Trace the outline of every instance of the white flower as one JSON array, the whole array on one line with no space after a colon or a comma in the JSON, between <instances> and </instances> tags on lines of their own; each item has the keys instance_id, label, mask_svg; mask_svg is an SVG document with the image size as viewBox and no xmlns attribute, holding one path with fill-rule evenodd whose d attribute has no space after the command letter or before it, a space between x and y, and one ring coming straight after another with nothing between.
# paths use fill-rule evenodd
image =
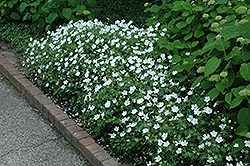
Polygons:
<instances>
[{"instance_id":1,"label":"white flower","mask_svg":"<svg viewBox=\"0 0 250 166\"><path fill-rule=\"evenodd\" d=\"M123 111L122 116L126 116L127 115L127 111Z\"/></svg>"},{"instance_id":2,"label":"white flower","mask_svg":"<svg viewBox=\"0 0 250 166\"><path fill-rule=\"evenodd\" d=\"M137 112L136 108L135 110L134 108L131 113L134 114L138 113Z\"/></svg>"},{"instance_id":3,"label":"white flower","mask_svg":"<svg viewBox=\"0 0 250 166\"><path fill-rule=\"evenodd\" d=\"M249 147L250 149L250 141L245 140L244 143L245 143L245 147Z\"/></svg>"},{"instance_id":4,"label":"white flower","mask_svg":"<svg viewBox=\"0 0 250 166\"><path fill-rule=\"evenodd\" d=\"M233 164L231 163L226 163L226 166L233 166Z\"/></svg>"},{"instance_id":5,"label":"white flower","mask_svg":"<svg viewBox=\"0 0 250 166\"><path fill-rule=\"evenodd\" d=\"M198 124L198 119L194 118L191 120L191 122L193 125Z\"/></svg>"},{"instance_id":6,"label":"white flower","mask_svg":"<svg viewBox=\"0 0 250 166\"><path fill-rule=\"evenodd\" d=\"M128 98L124 103L125 107L126 106L130 105L130 102Z\"/></svg>"},{"instance_id":7,"label":"white flower","mask_svg":"<svg viewBox=\"0 0 250 166\"><path fill-rule=\"evenodd\" d=\"M144 134L148 132L149 130L146 128L145 127L142 131Z\"/></svg>"},{"instance_id":8,"label":"white flower","mask_svg":"<svg viewBox=\"0 0 250 166\"><path fill-rule=\"evenodd\" d=\"M62 82L66 85L68 84L68 81L66 80Z\"/></svg>"},{"instance_id":9,"label":"white flower","mask_svg":"<svg viewBox=\"0 0 250 166\"><path fill-rule=\"evenodd\" d=\"M183 146L187 146L188 144L189 143L185 140L183 141L182 141L179 143Z\"/></svg>"},{"instance_id":10,"label":"white flower","mask_svg":"<svg viewBox=\"0 0 250 166\"><path fill-rule=\"evenodd\" d=\"M92 110L90 111L94 110L95 106L93 105L89 105L88 109Z\"/></svg>"},{"instance_id":11,"label":"white flower","mask_svg":"<svg viewBox=\"0 0 250 166\"><path fill-rule=\"evenodd\" d=\"M152 127L157 130L159 127L160 129L160 125L158 124L156 124Z\"/></svg>"},{"instance_id":12,"label":"white flower","mask_svg":"<svg viewBox=\"0 0 250 166\"><path fill-rule=\"evenodd\" d=\"M173 70L172 75L176 75L178 72L179 71L174 71Z\"/></svg>"},{"instance_id":13,"label":"white flower","mask_svg":"<svg viewBox=\"0 0 250 166\"><path fill-rule=\"evenodd\" d=\"M158 108L160 108L164 106L164 103L163 102L159 102L157 105Z\"/></svg>"},{"instance_id":14,"label":"white flower","mask_svg":"<svg viewBox=\"0 0 250 166\"><path fill-rule=\"evenodd\" d=\"M160 138L158 141L158 146L162 146L163 142L164 143Z\"/></svg>"},{"instance_id":15,"label":"white flower","mask_svg":"<svg viewBox=\"0 0 250 166\"><path fill-rule=\"evenodd\" d=\"M180 148L179 147L176 151L177 155L178 154L182 153L182 149Z\"/></svg>"},{"instance_id":16,"label":"white flower","mask_svg":"<svg viewBox=\"0 0 250 166\"><path fill-rule=\"evenodd\" d=\"M210 138L210 135L208 134L204 134L203 136L203 140L206 140Z\"/></svg>"},{"instance_id":17,"label":"white flower","mask_svg":"<svg viewBox=\"0 0 250 166\"><path fill-rule=\"evenodd\" d=\"M77 76L81 75L80 74L79 70L75 75Z\"/></svg>"},{"instance_id":18,"label":"white flower","mask_svg":"<svg viewBox=\"0 0 250 166\"><path fill-rule=\"evenodd\" d=\"M161 158L159 154L156 158L155 156L155 162L157 162L157 163L161 161L162 158Z\"/></svg>"},{"instance_id":19,"label":"white flower","mask_svg":"<svg viewBox=\"0 0 250 166\"><path fill-rule=\"evenodd\" d=\"M171 108L172 112L178 112L179 110L178 106L174 106Z\"/></svg>"},{"instance_id":20,"label":"white flower","mask_svg":"<svg viewBox=\"0 0 250 166\"><path fill-rule=\"evenodd\" d=\"M236 143L232 146L236 148L240 146L238 145L240 144Z\"/></svg>"},{"instance_id":21,"label":"white flower","mask_svg":"<svg viewBox=\"0 0 250 166\"><path fill-rule=\"evenodd\" d=\"M142 98L141 98L137 100L137 104L139 104L143 103L144 99Z\"/></svg>"},{"instance_id":22,"label":"white flower","mask_svg":"<svg viewBox=\"0 0 250 166\"><path fill-rule=\"evenodd\" d=\"M123 131L120 133L120 137L126 136L124 135L127 134Z\"/></svg>"},{"instance_id":23,"label":"white flower","mask_svg":"<svg viewBox=\"0 0 250 166\"><path fill-rule=\"evenodd\" d=\"M193 94L193 91L191 90L186 94L191 95Z\"/></svg>"},{"instance_id":24,"label":"white flower","mask_svg":"<svg viewBox=\"0 0 250 166\"><path fill-rule=\"evenodd\" d=\"M164 142L163 145L164 147L168 147L170 144L170 142L168 141Z\"/></svg>"},{"instance_id":25,"label":"white flower","mask_svg":"<svg viewBox=\"0 0 250 166\"><path fill-rule=\"evenodd\" d=\"M208 114L211 114L212 113L212 109L208 107L205 107L203 111L204 112Z\"/></svg>"},{"instance_id":26,"label":"white flower","mask_svg":"<svg viewBox=\"0 0 250 166\"><path fill-rule=\"evenodd\" d=\"M223 131L225 129L226 125L227 124L220 124L219 126Z\"/></svg>"},{"instance_id":27,"label":"white flower","mask_svg":"<svg viewBox=\"0 0 250 166\"><path fill-rule=\"evenodd\" d=\"M116 136L116 134L114 133L112 134L110 134L111 139L112 138L115 138Z\"/></svg>"},{"instance_id":28,"label":"white flower","mask_svg":"<svg viewBox=\"0 0 250 166\"><path fill-rule=\"evenodd\" d=\"M204 100L207 104L210 100L210 96L207 96L207 98L206 96Z\"/></svg>"},{"instance_id":29,"label":"white flower","mask_svg":"<svg viewBox=\"0 0 250 166\"><path fill-rule=\"evenodd\" d=\"M239 162L238 163L237 161L236 166L244 166L243 162L241 161Z\"/></svg>"},{"instance_id":30,"label":"white flower","mask_svg":"<svg viewBox=\"0 0 250 166\"><path fill-rule=\"evenodd\" d=\"M204 148L205 145L203 143L198 146L199 149Z\"/></svg>"},{"instance_id":31,"label":"white flower","mask_svg":"<svg viewBox=\"0 0 250 166\"><path fill-rule=\"evenodd\" d=\"M119 131L119 127L117 125L114 129L114 131L118 132Z\"/></svg>"},{"instance_id":32,"label":"white flower","mask_svg":"<svg viewBox=\"0 0 250 166\"><path fill-rule=\"evenodd\" d=\"M94 117L94 120L98 120L100 116L100 114L96 114Z\"/></svg>"},{"instance_id":33,"label":"white flower","mask_svg":"<svg viewBox=\"0 0 250 166\"><path fill-rule=\"evenodd\" d=\"M216 137L217 136L217 132L214 130L211 132L210 133L212 137Z\"/></svg>"},{"instance_id":34,"label":"white flower","mask_svg":"<svg viewBox=\"0 0 250 166\"><path fill-rule=\"evenodd\" d=\"M212 158L214 157L209 157L207 161L209 163L214 163L216 161Z\"/></svg>"},{"instance_id":35,"label":"white flower","mask_svg":"<svg viewBox=\"0 0 250 166\"><path fill-rule=\"evenodd\" d=\"M233 159L231 155L227 156L226 157L227 162L228 161L232 161Z\"/></svg>"},{"instance_id":36,"label":"white flower","mask_svg":"<svg viewBox=\"0 0 250 166\"><path fill-rule=\"evenodd\" d=\"M105 107L108 108L110 107L111 103L108 99L106 103L105 102Z\"/></svg>"},{"instance_id":37,"label":"white flower","mask_svg":"<svg viewBox=\"0 0 250 166\"><path fill-rule=\"evenodd\" d=\"M221 143L223 140L223 138L221 137L216 137L215 141L219 143Z\"/></svg>"},{"instance_id":38,"label":"white flower","mask_svg":"<svg viewBox=\"0 0 250 166\"><path fill-rule=\"evenodd\" d=\"M163 133L162 135L162 139L165 140L167 138L168 134L169 133Z\"/></svg>"},{"instance_id":39,"label":"white flower","mask_svg":"<svg viewBox=\"0 0 250 166\"><path fill-rule=\"evenodd\" d=\"M125 90L121 93L125 96L127 95L127 91Z\"/></svg>"}]
</instances>

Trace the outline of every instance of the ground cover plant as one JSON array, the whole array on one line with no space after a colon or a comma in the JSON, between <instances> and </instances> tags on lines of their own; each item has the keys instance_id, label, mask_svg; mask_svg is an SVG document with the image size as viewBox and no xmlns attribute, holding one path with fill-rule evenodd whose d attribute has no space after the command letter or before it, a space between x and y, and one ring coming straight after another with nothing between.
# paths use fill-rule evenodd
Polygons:
<instances>
[{"instance_id":1,"label":"ground cover plant","mask_svg":"<svg viewBox=\"0 0 250 166\"><path fill-rule=\"evenodd\" d=\"M160 29L160 23L145 29L133 27L132 22L118 21L110 25L105 24L97 20L85 22L81 20L77 22L71 22L66 26L61 26L55 31L48 31L48 36L40 40L30 39L30 43L25 53L27 59L24 65L36 73L35 77L41 85L48 87L74 107L74 111L82 118L85 127L105 141L109 142L116 151L133 159L136 164L157 165L249 165L249 154L250 140L244 137L240 139L235 133L237 128L237 123L229 118L228 112L220 105L207 96L199 83L192 87L173 79L179 72L171 69L174 54L159 52L155 47L162 36L168 36L167 28ZM191 52L185 52L186 57Z\"/></svg>"}]
</instances>

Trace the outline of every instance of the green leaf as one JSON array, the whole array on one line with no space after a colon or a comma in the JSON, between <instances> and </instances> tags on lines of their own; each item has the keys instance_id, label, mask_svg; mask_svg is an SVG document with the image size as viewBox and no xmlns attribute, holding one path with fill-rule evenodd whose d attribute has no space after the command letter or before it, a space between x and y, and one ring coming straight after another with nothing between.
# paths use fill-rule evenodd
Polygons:
<instances>
[{"instance_id":1,"label":"green leaf","mask_svg":"<svg viewBox=\"0 0 250 166\"><path fill-rule=\"evenodd\" d=\"M222 80L216 83L215 86L219 91L223 93L224 89L227 88L227 80L226 79L222 79Z\"/></svg>"},{"instance_id":2,"label":"green leaf","mask_svg":"<svg viewBox=\"0 0 250 166\"><path fill-rule=\"evenodd\" d=\"M188 10L187 12L186 10L182 15L183 17L187 17L189 14Z\"/></svg>"},{"instance_id":3,"label":"green leaf","mask_svg":"<svg viewBox=\"0 0 250 166\"><path fill-rule=\"evenodd\" d=\"M240 73L243 78L247 81L250 81L250 63L242 63L240 69Z\"/></svg>"},{"instance_id":4,"label":"green leaf","mask_svg":"<svg viewBox=\"0 0 250 166\"><path fill-rule=\"evenodd\" d=\"M183 10L182 4L185 2L177 1L173 3L175 4L174 5L172 10L174 11L178 11Z\"/></svg>"},{"instance_id":5,"label":"green leaf","mask_svg":"<svg viewBox=\"0 0 250 166\"><path fill-rule=\"evenodd\" d=\"M216 69L220 66L221 62L221 60L215 57L211 57L213 58L209 59L205 66L204 73L205 73L205 77L206 77L215 72Z\"/></svg>"},{"instance_id":6,"label":"green leaf","mask_svg":"<svg viewBox=\"0 0 250 166\"><path fill-rule=\"evenodd\" d=\"M192 83L191 87L195 87L197 84L201 82L203 78L206 78L203 76L199 76L199 77L195 79L196 80Z\"/></svg>"},{"instance_id":7,"label":"green leaf","mask_svg":"<svg viewBox=\"0 0 250 166\"><path fill-rule=\"evenodd\" d=\"M229 1L227 0L218 0L217 3L220 4L225 4Z\"/></svg>"},{"instance_id":8,"label":"green leaf","mask_svg":"<svg viewBox=\"0 0 250 166\"><path fill-rule=\"evenodd\" d=\"M213 82L204 80L201 82L201 87L204 89L208 89L214 86Z\"/></svg>"},{"instance_id":9,"label":"green leaf","mask_svg":"<svg viewBox=\"0 0 250 166\"><path fill-rule=\"evenodd\" d=\"M229 92L225 95L225 101L230 105L231 105L232 99L232 94L233 93Z\"/></svg>"},{"instance_id":10,"label":"green leaf","mask_svg":"<svg viewBox=\"0 0 250 166\"><path fill-rule=\"evenodd\" d=\"M249 127L250 127L250 109L244 108L243 108L239 111L238 116L238 121L240 125L244 125L243 124Z\"/></svg>"},{"instance_id":11,"label":"green leaf","mask_svg":"<svg viewBox=\"0 0 250 166\"><path fill-rule=\"evenodd\" d=\"M187 2L186 2L182 4L182 7L186 10L191 10L192 8L191 4Z\"/></svg>"},{"instance_id":12,"label":"green leaf","mask_svg":"<svg viewBox=\"0 0 250 166\"><path fill-rule=\"evenodd\" d=\"M228 7L224 5L220 5L216 10L219 14L226 13L228 11Z\"/></svg>"},{"instance_id":13,"label":"green leaf","mask_svg":"<svg viewBox=\"0 0 250 166\"><path fill-rule=\"evenodd\" d=\"M210 96L211 100L213 100L218 96L220 92L215 88L214 88L208 92L207 95L208 96Z\"/></svg>"},{"instance_id":14,"label":"green leaf","mask_svg":"<svg viewBox=\"0 0 250 166\"><path fill-rule=\"evenodd\" d=\"M250 39L249 26L250 28L250 22L246 22L243 26L241 32L242 32L242 36L245 38L246 38Z\"/></svg>"},{"instance_id":15,"label":"green leaf","mask_svg":"<svg viewBox=\"0 0 250 166\"><path fill-rule=\"evenodd\" d=\"M22 2L20 5L20 11L21 13L25 10L28 5L26 2Z\"/></svg>"},{"instance_id":16,"label":"green leaf","mask_svg":"<svg viewBox=\"0 0 250 166\"><path fill-rule=\"evenodd\" d=\"M50 23L50 24L57 18L58 14L54 12L50 13L50 15L46 18L46 22Z\"/></svg>"},{"instance_id":17,"label":"green leaf","mask_svg":"<svg viewBox=\"0 0 250 166\"><path fill-rule=\"evenodd\" d=\"M65 18L69 20L72 14L72 10L69 8L63 8L62 10L62 14Z\"/></svg>"},{"instance_id":18,"label":"green leaf","mask_svg":"<svg viewBox=\"0 0 250 166\"><path fill-rule=\"evenodd\" d=\"M198 45L199 41L194 41L193 43L192 41L191 47L194 47Z\"/></svg>"},{"instance_id":19,"label":"green leaf","mask_svg":"<svg viewBox=\"0 0 250 166\"><path fill-rule=\"evenodd\" d=\"M203 34L204 36L204 32L201 30L199 29L195 31L194 36L196 38L198 38L202 36Z\"/></svg>"},{"instance_id":20,"label":"green leaf","mask_svg":"<svg viewBox=\"0 0 250 166\"><path fill-rule=\"evenodd\" d=\"M161 7L157 5L153 5L152 7L151 5L150 12L157 13L161 10Z\"/></svg>"},{"instance_id":21,"label":"green leaf","mask_svg":"<svg viewBox=\"0 0 250 166\"><path fill-rule=\"evenodd\" d=\"M68 0L69 3L74 7L76 7L78 3L76 0Z\"/></svg>"},{"instance_id":22,"label":"green leaf","mask_svg":"<svg viewBox=\"0 0 250 166\"><path fill-rule=\"evenodd\" d=\"M37 11L38 10L34 7L30 8L30 10L32 13L36 13Z\"/></svg>"},{"instance_id":23,"label":"green leaf","mask_svg":"<svg viewBox=\"0 0 250 166\"><path fill-rule=\"evenodd\" d=\"M249 128L244 124L241 124L237 129L235 134L237 135L246 137L246 136L249 132Z\"/></svg>"},{"instance_id":24,"label":"green leaf","mask_svg":"<svg viewBox=\"0 0 250 166\"><path fill-rule=\"evenodd\" d=\"M49 13L49 8L47 8L43 6L41 7L42 11L44 11L45 13Z\"/></svg>"},{"instance_id":25,"label":"green leaf","mask_svg":"<svg viewBox=\"0 0 250 166\"><path fill-rule=\"evenodd\" d=\"M235 46L225 59L225 60L229 60L234 57L237 56L241 56L241 49L243 48Z\"/></svg>"},{"instance_id":26,"label":"green leaf","mask_svg":"<svg viewBox=\"0 0 250 166\"><path fill-rule=\"evenodd\" d=\"M240 105L243 100L243 98L241 97L236 97L232 102L230 106L230 109L234 108Z\"/></svg>"},{"instance_id":27,"label":"green leaf","mask_svg":"<svg viewBox=\"0 0 250 166\"><path fill-rule=\"evenodd\" d=\"M231 145L233 145L232 149L232 153L236 153L239 152L243 147L244 149L244 140L243 140L239 138L237 138L234 142L233 140L233 144Z\"/></svg>"},{"instance_id":28,"label":"green leaf","mask_svg":"<svg viewBox=\"0 0 250 166\"><path fill-rule=\"evenodd\" d=\"M96 0L87 0L88 4L93 7L95 7L96 3Z\"/></svg>"},{"instance_id":29,"label":"green leaf","mask_svg":"<svg viewBox=\"0 0 250 166\"><path fill-rule=\"evenodd\" d=\"M33 15L32 18L32 22L34 22L38 20L40 16L40 15L41 14L37 13Z\"/></svg>"},{"instance_id":30,"label":"green leaf","mask_svg":"<svg viewBox=\"0 0 250 166\"><path fill-rule=\"evenodd\" d=\"M240 86L236 88L234 88L230 91L234 94L235 97L241 97L239 94L240 91L246 88L244 87L246 86Z\"/></svg>"},{"instance_id":31,"label":"green leaf","mask_svg":"<svg viewBox=\"0 0 250 166\"><path fill-rule=\"evenodd\" d=\"M81 14L86 10L86 6L78 4L76 8L74 9L80 14Z\"/></svg>"},{"instance_id":32,"label":"green leaf","mask_svg":"<svg viewBox=\"0 0 250 166\"><path fill-rule=\"evenodd\" d=\"M203 7L201 6L195 6L197 5L193 6L193 10L196 11L202 11L203 9Z\"/></svg>"},{"instance_id":33,"label":"green leaf","mask_svg":"<svg viewBox=\"0 0 250 166\"><path fill-rule=\"evenodd\" d=\"M186 41L190 39L191 37L192 39L193 33L191 32L189 33L188 34L184 36L184 40Z\"/></svg>"},{"instance_id":34,"label":"green leaf","mask_svg":"<svg viewBox=\"0 0 250 166\"><path fill-rule=\"evenodd\" d=\"M229 22L230 22L236 18L236 15L228 15L230 16L226 16L225 19Z\"/></svg>"},{"instance_id":35,"label":"green leaf","mask_svg":"<svg viewBox=\"0 0 250 166\"><path fill-rule=\"evenodd\" d=\"M194 15L190 16L189 16L186 21L187 24L191 24L193 20L195 17Z\"/></svg>"},{"instance_id":36,"label":"green leaf","mask_svg":"<svg viewBox=\"0 0 250 166\"><path fill-rule=\"evenodd\" d=\"M13 6L19 1L17 0L9 0L8 2L8 6L9 8L13 8ZM2 1L1 0L1 2L2 2Z\"/></svg>"},{"instance_id":37,"label":"green leaf","mask_svg":"<svg viewBox=\"0 0 250 166\"><path fill-rule=\"evenodd\" d=\"M181 59L182 58L178 55L173 55L172 60L174 61L172 62L178 63Z\"/></svg>"},{"instance_id":38,"label":"green leaf","mask_svg":"<svg viewBox=\"0 0 250 166\"><path fill-rule=\"evenodd\" d=\"M175 40L174 43L173 43L175 48L182 49L184 48L183 44L178 40Z\"/></svg>"},{"instance_id":39,"label":"green leaf","mask_svg":"<svg viewBox=\"0 0 250 166\"><path fill-rule=\"evenodd\" d=\"M14 19L15 20L20 20L21 19L19 14L16 12L12 12L10 15L10 17Z\"/></svg>"},{"instance_id":40,"label":"green leaf","mask_svg":"<svg viewBox=\"0 0 250 166\"><path fill-rule=\"evenodd\" d=\"M187 27L187 23L184 21L182 21L178 23L177 22L176 27L179 29L181 29L185 27L186 25Z\"/></svg>"},{"instance_id":41,"label":"green leaf","mask_svg":"<svg viewBox=\"0 0 250 166\"><path fill-rule=\"evenodd\" d=\"M224 26L221 31L221 36L224 37L224 38L226 41L232 38L233 38L237 37L241 35L241 26L237 25L227 25L229 26Z\"/></svg>"}]
</instances>

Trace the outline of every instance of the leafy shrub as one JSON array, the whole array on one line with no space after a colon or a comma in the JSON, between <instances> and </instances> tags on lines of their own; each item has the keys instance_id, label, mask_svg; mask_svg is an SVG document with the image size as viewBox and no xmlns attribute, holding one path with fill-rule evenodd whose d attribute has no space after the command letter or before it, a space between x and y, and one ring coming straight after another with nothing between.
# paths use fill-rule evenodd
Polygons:
<instances>
[{"instance_id":1,"label":"leafy shrub","mask_svg":"<svg viewBox=\"0 0 250 166\"><path fill-rule=\"evenodd\" d=\"M13 45L19 47L16 47L17 51L25 51L30 41L28 40L32 37L33 38L39 39L45 36L45 32L41 30L37 29L37 26L33 24L29 24L18 22L7 22L3 23L0 23L0 40L1 40L5 42L9 42Z\"/></svg>"},{"instance_id":2,"label":"leafy shrub","mask_svg":"<svg viewBox=\"0 0 250 166\"><path fill-rule=\"evenodd\" d=\"M123 21L118 21L110 26L94 20L86 22L82 21L71 22L66 26L61 26L54 32L49 31L47 37L40 40L32 40L26 52L27 59L25 64L31 71L35 71L36 77L40 84L50 88L56 94L63 97L74 107L74 111L81 117L85 126L104 140L110 142L116 151L132 158L137 164L158 165L236 165L250 164L249 151L250 143L249 139L233 140L238 137L234 134L237 125L229 117L227 111L221 110L221 105L217 106L204 92L199 83L192 88L184 87L180 82L170 79L178 73L169 71L168 63L174 57L170 54L161 54L153 48L161 36L157 35L159 25L145 29L139 29L131 25L131 22L127 24ZM167 31L163 30L160 35L165 36Z\"/></svg>"},{"instance_id":3,"label":"leafy shrub","mask_svg":"<svg viewBox=\"0 0 250 166\"><path fill-rule=\"evenodd\" d=\"M145 8L143 4L150 2L154 2L154 0L125 0L127 1L121 0L97 0L96 5L97 10L95 14L97 19L104 22L113 23L117 20L121 20L123 19L127 21L127 22L131 20L132 20L134 25L138 27L145 27L145 20L151 16L151 15L148 11L147 13L143 12Z\"/></svg>"},{"instance_id":4,"label":"leafy shrub","mask_svg":"<svg viewBox=\"0 0 250 166\"><path fill-rule=\"evenodd\" d=\"M86 19L86 18L93 19L94 16L95 0L66 0L68 1L62 0L34 0L36 1L30 0L1 0L0 5L1 10L0 21L1 22L17 20L22 21L28 20L32 20L32 22L38 22L38 27L42 28L46 27L46 30L53 28L57 25L67 21L73 20Z\"/></svg>"},{"instance_id":5,"label":"leafy shrub","mask_svg":"<svg viewBox=\"0 0 250 166\"><path fill-rule=\"evenodd\" d=\"M238 122L239 126L236 132L236 135L243 136L236 141L242 141L243 137L250 138L250 128L249 89L249 62L250 56L249 52L250 34L249 32L250 28L250 10L248 5L244 1L211 0L207 1L194 1L191 3L183 1L177 1L173 3L166 3L170 1L162 1L162 6L154 5L147 9L156 14L148 20L148 25L153 25L159 21L162 23L161 28L167 28L167 36L163 36L159 39L158 48L160 52L167 52L173 55L172 61L173 63L170 71L178 72L175 79L189 82L192 87L201 82L201 87L206 91L206 95L210 97L223 107L223 110L229 110L233 119ZM185 52L191 52L188 56Z\"/></svg>"}]
</instances>

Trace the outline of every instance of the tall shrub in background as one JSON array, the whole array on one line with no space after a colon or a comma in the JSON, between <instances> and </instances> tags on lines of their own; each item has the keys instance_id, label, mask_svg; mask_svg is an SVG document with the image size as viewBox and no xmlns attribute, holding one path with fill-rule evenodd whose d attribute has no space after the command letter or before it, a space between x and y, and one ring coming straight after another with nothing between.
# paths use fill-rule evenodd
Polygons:
<instances>
[{"instance_id":1,"label":"tall shrub in background","mask_svg":"<svg viewBox=\"0 0 250 166\"><path fill-rule=\"evenodd\" d=\"M171 55L170 63L171 69L170 71L175 73L174 79L178 80L193 87L199 83L206 92L207 96L210 96L215 102L221 106L223 110L228 110L239 126L235 133L241 137L234 141L241 146L233 150L234 153L240 151L243 147L241 138L245 137L250 138L250 111L249 106L250 102L249 98L250 94L250 60L250 51L249 47L250 39L250 11L248 2L233 0L232 1L224 0L182 1L176 1L172 2L168 0L163 0L161 5L151 5L145 10L153 12L153 16L147 20L147 25L153 25L161 23L162 30L166 31L168 35L162 35L159 40L157 48L159 52L166 53Z\"/></svg>"},{"instance_id":2,"label":"tall shrub in background","mask_svg":"<svg viewBox=\"0 0 250 166\"><path fill-rule=\"evenodd\" d=\"M94 17L95 4L95 0L18 0L1 0L0 3L1 12L0 15L0 22L10 21L15 20L21 21L30 20L34 22L38 23L38 27L46 27L46 30L53 28L58 25L66 21L72 20L87 19L93 19Z\"/></svg>"}]
</instances>

